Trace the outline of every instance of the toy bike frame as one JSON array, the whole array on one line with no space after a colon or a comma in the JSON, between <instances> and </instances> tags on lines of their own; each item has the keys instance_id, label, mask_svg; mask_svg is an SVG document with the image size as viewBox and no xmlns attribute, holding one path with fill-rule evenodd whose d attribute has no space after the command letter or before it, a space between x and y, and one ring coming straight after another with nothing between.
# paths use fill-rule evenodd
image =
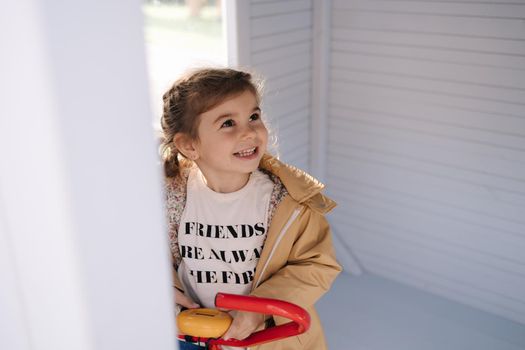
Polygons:
<instances>
[{"instance_id":1,"label":"toy bike frame","mask_svg":"<svg viewBox=\"0 0 525 350\"><path fill-rule=\"evenodd\" d=\"M310 328L310 316L306 310L292 303L274 299L230 294L222 293L218 293L215 300L215 304L217 308L232 310L246 311L284 317L291 320L291 322L252 333L250 336L242 340L233 339L225 340L221 338L205 338L191 337L184 335L179 335L179 339L188 341L205 343L208 349L213 350L220 350L222 345L237 347L246 347L265 343L304 333Z\"/></svg>"}]
</instances>

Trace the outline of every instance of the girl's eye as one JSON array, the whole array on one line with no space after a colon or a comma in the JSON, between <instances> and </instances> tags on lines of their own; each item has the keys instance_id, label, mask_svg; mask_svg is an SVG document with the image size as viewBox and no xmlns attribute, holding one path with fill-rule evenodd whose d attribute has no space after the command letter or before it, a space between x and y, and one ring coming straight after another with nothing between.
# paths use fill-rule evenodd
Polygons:
<instances>
[{"instance_id":1,"label":"girl's eye","mask_svg":"<svg viewBox=\"0 0 525 350\"><path fill-rule=\"evenodd\" d=\"M260 115L256 113L255 113L251 115L250 118L251 121L255 121L260 119Z\"/></svg>"},{"instance_id":2,"label":"girl's eye","mask_svg":"<svg viewBox=\"0 0 525 350\"><path fill-rule=\"evenodd\" d=\"M234 126L234 121L231 119L227 120L221 125L221 128L227 127L231 127Z\"/></svg>"}]
</instances>

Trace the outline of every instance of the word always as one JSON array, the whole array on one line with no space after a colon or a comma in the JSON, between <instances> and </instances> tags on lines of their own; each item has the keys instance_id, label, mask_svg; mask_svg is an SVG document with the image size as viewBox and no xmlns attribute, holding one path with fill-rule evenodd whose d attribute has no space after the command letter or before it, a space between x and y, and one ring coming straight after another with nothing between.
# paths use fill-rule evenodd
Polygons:
<instances>
[{"instance_id":1,"label":"word always","mask_svg":"<svg viewBox=\"0 0 525 350\"><path fill-rule=\"evenodd\" d=\"M179 245L181 257L185 258L201 260L220 260L227 263L236 263L249 261L253 261L260 258L263 247L256 248L248 250L249 249L241 250L235 250L229 251L212 249L206 250L201 247L193 246Z\"/></svg>"}]
</instances>

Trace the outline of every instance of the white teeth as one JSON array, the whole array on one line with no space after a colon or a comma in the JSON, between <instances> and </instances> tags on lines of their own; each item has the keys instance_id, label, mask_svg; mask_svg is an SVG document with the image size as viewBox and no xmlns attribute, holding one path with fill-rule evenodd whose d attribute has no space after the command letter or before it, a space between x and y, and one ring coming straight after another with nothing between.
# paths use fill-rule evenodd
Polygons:
<instances>
[{"instance_id":1,"label":"white teeth","mask_svg":"<svg viewBox=\"0 0 525 350\"><path fill-rule=\"evenodd\" d=\"M254 148L253 148L246 150L238 152L236 154L242 157L248 156L253 154L255 152L256 148L255 146Z\"/></svg>"}]
</instances>

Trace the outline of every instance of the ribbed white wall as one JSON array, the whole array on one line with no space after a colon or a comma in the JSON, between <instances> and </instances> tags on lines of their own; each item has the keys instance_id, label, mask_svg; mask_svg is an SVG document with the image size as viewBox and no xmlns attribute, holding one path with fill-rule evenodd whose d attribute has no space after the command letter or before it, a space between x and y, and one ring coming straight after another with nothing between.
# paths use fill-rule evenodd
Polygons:
<instances>
[{"instance_id":1,"label":"ribbed white wall","mask_svg":"<svg viewBox=\"0 0 525 350\"><path fill-rule=\"evenodd\" d=\"M309 166L311 102L312 59L311 55L312 45L312 0L306 0L266 1L262 0L252 0L249 5L250 11L250 39L248 62L240 62L248 65L264 76L266 82L263 109L278 140L278 152L283 160L307 171Z\"/></svg>"},{"instance_id":2,"label":"ribbed white wall","mask_svg":"<svg viewBox=\"0 0 525 350\"><path fill-rule=\"evenodd\" d=\"M332 11L327 175L328 191L341 205L332 217L334 229L352 249L367 270L525 324L525 25L525 2L358 0L351 1L333 0Z\"/></svg>"}]
</instances>

